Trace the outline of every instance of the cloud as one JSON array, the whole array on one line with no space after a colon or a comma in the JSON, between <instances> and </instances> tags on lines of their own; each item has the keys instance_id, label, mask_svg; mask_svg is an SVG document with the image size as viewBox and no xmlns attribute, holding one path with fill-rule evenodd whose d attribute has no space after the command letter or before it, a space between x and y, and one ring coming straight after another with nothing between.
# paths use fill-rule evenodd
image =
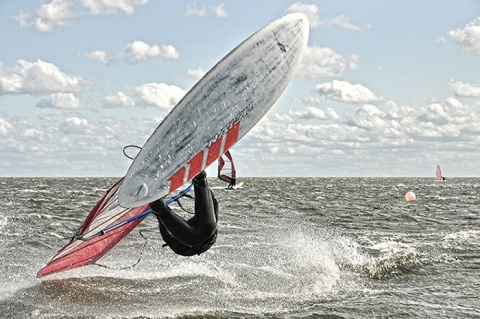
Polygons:
<instances>
[{"instance_id":1,"label":"cloud","mask_svg":"<svg viewBox=\"0 0 480 319\"><path fill-rule=\"evenodd\" d=\"M309 21L309 25L313 28L316 28L320 26L322 22L319 16L319 9L317 5L311 4L305 4L297 2L289 6L288 10L287 8L287 13L302 13L306 15Z\"/></svg>"},{"instance_id":2,"label":"cloud","mask_svg":"<svg viewBox=\"0 0 480 319\"><path fill-rule=\"evenodd\" d=\"M55 27L59 26L72 25L76 18L75 14L71 10L72 5L70 0L53 0L49 3L40 5L35 12L36 16L31 20L31 14L23 12L13 17L21 27L25 27L35 31L44 32L52 31ZM107 13L114 13L120 11L129 14L133 14L135 10L135 6L147 4L149 0L81 0L81 5L90 10L91 15L97 15Z\"/></svg>"},{"instance_id":3,"label":"cloud","mask_svg":"<svg viewBox=\"0 0 480 319\"><path fill-rule=\"evenodd\" d=\"M364 141L366 139L358 134L359 128L345 124L331 124L303 122L299 121L289 122L279 121L277 115L275 115L275 120L272 120L268 117L264 119L256 126L251 130L245 143L250 147L254 146L258 143L262 145L262 148L268 144L273 145L276 153L290 153L290 148L292 147L312 150L313 154L318 153L319 150L327 146Z\"/></svg>"},{"instance_id":4,"label":"cloud","mask_svg":"<svg viewBox=\"0 0 480 319\"><path fill-rule=\"evenodd\" d=\"M39 60L35 62L31 62L23 60L18 60L16 66L10 68L0 65L0 94L20 93L27 94L44 94L62 92L78 92L89 88L92 84L81 77L66 73L53 64Z\"/></svg>"},{"instance_id":5,"label":"cloud","mask_svg":"<svg viewBox=\"0 0 480 319\"><path fill-rule=\"evenodd\" d=\"M104 99L104 103L105 107L110 108L132 107L137 106L154 106L166 110L173 108L181 99L185 95L186 91L176 86L163 83L147 83L131 89L129 95L123 92L118 92L114 95L108 96Z\"/></svg>"},{"instance_id":6,"label":"cloud","mask_svg":"<svg viewBox=\"0 0 480 319\"><path fill-rule=\"evenodd\" d=\"M174 46L170 45L150 45L142 41L134 41L126 46L120 53L118 57L125 60L130 63L136 64L144 61L151 58L161 57L171 59L178 59L180 55ZM106 65L110 65L113 61L113 60L106 51L102 50L97 50L86 54L85 57L99 61Z\"/></svg>"},{"instance_id":7,"label":"cloud","mask_svg":"<svg viewBox=\"0 0 480 319\"><path fill-rule=\"evenodd\" d=\"M354 114L351 119L355 126L368 130L382 130L386 126L385 119L386 115L375 106L366 104L360 107Z\"/></svg>"},{"instance_id":8,"label":"cloud","mask_svg":"<svg viewBox=\"0 0 480 319\"><path fill-rule=\"evenodd\" d=\"M221 4L216 6L209 6L208 8L205 6L197 7L197 5L196 4L192 4L186 7L185 16L194 16L203 17L212 14L216 17L222 18L226 18L228 16L228 12L225 8L225 4Z\"/></svg>"},{"instance_id":9,"label":"cloud","mask_svg":"<svg viewBox=\"0 0 480 319\"><path fill-rule=\"evenodd\" d=\"M478 84L474 85L474 84L465 83L461 81L455 81L451 80L450 83L450 87L455 95L455 96L464 97L480 97L480 85Z\"/></svg>"},{"instance_id":10,"label":"cloud","mask_svg":"<svg viewBox=\"0 0 480 319\"><path fill-rule=\"evenodd\" d=\"M36 128L32 127L28 128L26 128L23 133L25 137L37 139L42 140L45 136L45 132Z\"/></svg>"},{"instance_id":11,"label":"cloud","mask_svg":"<svg viewBox=\"0 0 480 319\"><path fill-rule=\"evenodd\" d=\"M212 13L213 11L214 16L222 18L226 18L228 15L228 13L226 9L225 8L225 4L219 4L221 5L211 7Z\"/></svg>"},{"instance_id":12,"label":"cloud","mask_svg":"<svg viewBox=\"0 0 480 319\"><path fill-rule=\"evenodd\" d=\"M303 109L286 111L280 114L268 114L239 142L235 156L239 165L260 165L261 169L253 170L251 174L262 174L279 176L304 174L343 176L371 175L405 175L405 166L429 162L434 154L441 153L445 161L448 156L454 158L471 156L470 161L477 160L476 153L480 144L480 104L465 105L455 98L449 98L442 101L433 101L420 108L413 108L387 101L381 106L366 104L343 110L339 119L329 120L329 108L307 106ZM22 152L20 157L8 156L0 165L3 169L10 162L17 160L22 161L22 167L36 167L29 174L52 171L52 166L59 167L57 174L68 168L72 175L98 174L99 167L92 168L91 161L107 167L101 171L116 176L128 167L121 154L122 147L129 144L142 145L158 124L159 119L138 117L133 120L120 120L113 117L87 119L80 115L63 119L63 115L53 115L49 113L35 119L17 117L7 118L0 116L0 133L3 150L7 152ZM372 162L383 162L385 171L379 171L378 167L370 169ZM136 102L141 103L140 96L132 95ZM82 155L88 156L89 161L82 159ZM18 168L14 174L23 174ZM31 162L25 162L29 157Z\"/></svg>"},{"instance_id":13,"label":"cloud","mask_svg":"<svg viewBox=\"0 0 480 319\"><path fill-rule=\"evenodd\" d=\"M336 26L340 27L354 31L362 31L362 30L370 28L369 26L366 26L362 28L350 22L349 18L343 15L342 15L332 18L326 19L323 24L325 26Z\"/></svg>"},{"instance_id":14,"label":"cloud","mask_svg":"<svg viewBox=\"0 0 480 319\"><path fill-rule=\"evenodd\" d=\"M340 76L347 70L353 70L358 69L358 55L353 55L347 59L343 57L330 48L323 48L316 46L306 48L304 55L298 74L311 78L328 77Z\"/></svg>"},{"instance_id":15,"label":"cloud","mask_svg":"<svg viewBox=\"0 0 480 319\"><path fill-rule=\"evenodd\" d=\"M130 107L135 106L135 102L134 99L133 99L122 92L118 92L114 95L106 97L104 103L106 107L112 107L110 108L119 107Z\"/></svg>"},{"instance_id":16,"label":"cloud","mask_svg":"<svg viewBox=\"0 0 480 319\"><path fill-rule=\"evenodd\" d=\"M207 14L207 10L205 7L205 6L199 8L194 4L192 4L186 7L185 16L197 16L202 17L206 15Z\"/></svg>"},{"instance_id":17,"label":"cloud","mask_svg":"<svg viewBox=\"0 0 480 319\"><path fill-rule=\"evenodd\" d=\"M51 95L49 99L43 99L38 102L36 106L42 108L48 108L69 109L81 109L85 107L79 102L79 100L74 94L70 93L56 93Z\"/></svg>"},{"instance_id":18,"label":"cloud","mask_svg":"<svg viewBox=\"0 0 480 319\"><path fill-rule=\"evenodd\" d=\"M448 33L453 40L463 51L477 55L480 55L480 17L479 17L468 23L464 28L460 29L453 30Z\"/></svg>"},{"instance_id":19,"label":"cloud","mask_svg":"<svg viewBox=\"0 0 480 319\"><path fill-rule=\"evenodd\" d=\"M334 109L330 108L326 108L325 110L320 109L316 107L307 107L300 111L294 111L292 110L288 112L289 116L294 117L299 119L312 120L337 120L340 118L339 117L337 113Z\"/></svg>"},{"instance_id":20,"label":"cloud","mask_svg":"<svg viewBox=\"0 0 480 319\"><path fill-rule=\"evenodd\" d=\"M0 136L5 136L7 135L9 131L13 129L13 126L6 120L0 117Z\"/></svg>"},{"instance_id":21,"label":"cloud","mask_svg":"<svg viewBox=\"0 0 480 319\"><path fill-rule=\"evenodd\" d=\"M30 14L26 13L22 13L12 18L17 21L21 27L25 27L35 31L46 32L53 30L54 27L59 26L70 25L75 21L75 16L70 9L71 5L69 0L53 0L51 3L40 5L36 12L37 17L32 21L26 21L30 18Z\"/></svg>"},{"instance_id":22,"label":"cloud","mask_svg":"<svg viewBox=\"0 0 480 319\"><path fill-rule=\"evenodd\" d=\"M454 98L449 98L441 102L437 101L433 101L423 108L421 113L418 118L423 123L427 123L432 125L436 125L440 127L454 126L458 128L467 125L477 124L479 119L478 112L474 107L469 107L464 105L458 100Z\"/></svg>"},{"instance_id":23,"label":"cloud","mask_svg":"<svg viewBox=\"0 0 480 319\"><path fill-rule=\"evenodd\" d=\"M187 72L187 76L197 79L199 79L203 77L206 73L202 68L198 68L200 69L193 70L189 69Z\"/></svg>"},{"instance_id":24,"label":"cloud","mask_svg":"<svg viewBox=\"0 0 480 319\"><path fill-rule=\"evenodd\" d=\"M403 165L417 161L423 161L439 151L440 144L442 154L451 153L452 158L467 152L476 152L480 143L478 136L480 132L480 105L464 105L453 97L442 101L433 101L419 109L398 105L391 101L387 101L385 111L372 104L361 105L354 111L348 111L339 119L332 122L326 122L321 117L315 118L309 112L313 110L307 108L301 111L290 111L286 114L275 114L271 120L269 114L238 144L257 160L266 155L252 151L257 146L276 155L277 160L284 159L288 162L297 162L300 157L307 166L310 158L315 163L322 162L324 165L329 162L336 167L346 167L350 174L355 174L348 162L361 164L365 168L365 160L385 161ZM346 161L343 165L340 161Z\"/></svg>"},{"instance_id":25,"label":"cloud","mask_svg":"<svg viewBox=\"0 0 480 319\"><path fill-rule=\"evenodd\" d=\"M309 21L310 28L316 28L332 26L336 26L347 29L355 31L361 31L363 28L357 26L350 22L349 18L343 15L338 16L333 18L321 19L319 15L319 9L317 5L313 4L306 4L298 2L289 6L287 13L302 13L306 15Z\"/></svg>"},{"instance_id":26,"label":"cloud","mask_svg":"<svg viewBox=\"0 0 480 319\"><path fill-rule=\"evenodd\" d=\"M173 85L169 85L162 83L149 83L137 87L135 90L142 102L148 105L152 105L165 110L169 109L176 105L185 94L187 92L182 89L178 87Z\"/></svg>"},{"instance_id":27,"label":"cloud","mask_svg":"<svg viewBox=\"0 0 480 319\"><path fill-rule=\"evenodd\" d=\"M87 58L93 59L101 62L104 64L108 65L112 62L110 58L109 59L108 54L106 51L102 50L95 50L97 51L93 51L87 54L86 55Z\"/></svg>"},{"instance_id":28,"label":"cloud","mask_svg":"<svg viewBox=\"0 0 480 319\"><path fill-rule=\"evenodd\" d=\"M121 11L127 14L133 14L135 10L135 6L144 5L150 1L148 0L82 0L80 5L90 10L91 15L98 15L108 13L115 13Z\"/></svg>"},{"instance_id":29,"label":"cloud","mask_svg":"<svg viewBox=\"0 0 480 319\"><path fill-rule=\"evenodd\" d=\"M93 134L94 126L88 124L88 120L84 118L74 117L69 118L65 119L63 123L61 123L61 129L63 133L68 134L82 134L91 135Z\"/></svg>"},{"instance_id":30,"label":"cloud","mask_svg":"<svg viewBox=\"0 0 480 319\"><path fill-rule=\"evenodd\" d=\"M94 117L88 119L81 115L64 118L65 112L49 112L32 117L19 115L8 118L0 116L0 136L2 140L0 171L6 176L61 176L66 174L70 176L118 176L124 173L131 162L122 155L122 148L126 145L131 144L142 145L150 135L158 124L160 119L152 117L120 120L113 117ZM6 129L2 129L3 125Z\"/></svg>"},{"instance_id":31,"label":"cloud","mask_svg":"<svg viewBox=\"0 0 480 319\"><path fill-rule=\"evenodd\" d=\"M323 96L332 100L341 102L359 104L366 103L370 103L377 102L382 100L382 98L377 96L369 89L359 84L352 84L346 81L333 80L335 81L323 83L316 86L316 92Z\"/></svg>"},{"instance_id":32,"label":"cloud","mask_svg":"<svg viewBox=\"0 0 480 319\"><path fill-rule=\"evenodd\" d=\"M132 63L138 63L145 60L149 58L158 57L163 57L171 59L179 59L179 54L175 48L170 45L164 45L161 47L157 45L150 45L142 41L134 41L126 46L122 51L121 56L128 61Z\"/></svg>"}]
</instances>

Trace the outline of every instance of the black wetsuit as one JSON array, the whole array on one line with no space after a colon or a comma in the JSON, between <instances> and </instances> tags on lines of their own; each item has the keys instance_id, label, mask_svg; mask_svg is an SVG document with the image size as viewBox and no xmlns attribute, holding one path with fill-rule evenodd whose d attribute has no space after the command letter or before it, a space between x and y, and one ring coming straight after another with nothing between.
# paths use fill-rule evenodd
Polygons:
<instances>
[{"instance_id":1,"label":"black wetsuit","mask_svg":"<svg viewBox=\"0 0 480 319\"><path fill-rule=\"evenodd\" d=\"M175 253L185 256L190 256L203 253L207 250L215 243L217 235L218 203L213 192L207 185L206 178L206 174L202 172L199 177L193 179L195 195L195 215L187 221L182 218L173 212L161 199L149 204L157 218L159 223L160 232L165 242Z\"/></svg>"}]
</instances>

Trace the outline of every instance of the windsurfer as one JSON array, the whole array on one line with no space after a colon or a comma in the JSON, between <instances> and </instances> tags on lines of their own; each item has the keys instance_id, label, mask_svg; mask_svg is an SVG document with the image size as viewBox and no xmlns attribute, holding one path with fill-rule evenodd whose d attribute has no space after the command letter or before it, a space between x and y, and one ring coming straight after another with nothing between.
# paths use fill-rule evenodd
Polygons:
<instances>
[{"instance_id":1,"label":"windsurfer","mask_svg":"<svg viewBox=\"0 0 480 319\"><path fill-rule=\"evenodd\" d=\"M230 184L226 187L229 189L233 189L235 187L236 183L236 178L234 177L232 177L230 181Z\"/></svg>"},{"instance_id":2,"label":"windsurfer","mask_svg":"<svg viewBox=\"0 0 480 319\"><path fill-rule=\"evenodd\" d=\"M207 186L206 173L203 171L196 176L192 180L194 186L195 196L195 213L193 217L188 220L186 220L176 214L160 199L150 204L153 214L157 216L160 232L166 244L176 253L180 255L187 256L198 255L206 251L215 243L217 235L218 207L218 202L214 195L213 191Z\"/></svg>"},{"instance_id":3,"label":"windsurfer","mask_svg":"<svg viewBox=\"0 0 480 319\"><path fill-rule=\"evenodd\" d=\"M225 153L219 158L218 163L218 178L223 181L229 183L229 184L226 189L234 189L236 185L236 171L232 156L230 152L231 151L228 151Z\"/></svg>"}]
</instances>

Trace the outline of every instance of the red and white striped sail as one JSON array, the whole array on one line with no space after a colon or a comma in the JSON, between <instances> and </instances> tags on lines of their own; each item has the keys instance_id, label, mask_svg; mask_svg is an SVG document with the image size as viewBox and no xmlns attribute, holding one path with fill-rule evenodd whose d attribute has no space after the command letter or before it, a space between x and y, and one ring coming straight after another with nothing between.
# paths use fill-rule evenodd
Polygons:
<instances>
[{"instance_id":1,"label":"red and white striped sail","mask_svg":"<svg viewBox=\"0 0 480 319\"><path fill-rule=\"evenodd\" d=\"M64 246L50 261L50 262L37 273L37 277L40 277L59 272L95 263L128 234L144 219L140 218L108 231L104 231L110 227L137 215L148 209L148 205L141 206L133 209L120 207L118 203L118 191L123 179L116 183L94 207L89 214L80 228L67 245Z\"/></svg>"}]
</instances>

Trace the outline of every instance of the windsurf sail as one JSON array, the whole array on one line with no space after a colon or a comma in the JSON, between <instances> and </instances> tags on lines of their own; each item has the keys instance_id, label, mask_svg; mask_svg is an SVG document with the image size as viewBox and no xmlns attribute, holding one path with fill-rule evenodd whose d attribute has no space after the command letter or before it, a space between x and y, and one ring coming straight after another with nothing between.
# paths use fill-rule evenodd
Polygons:
<instances>
[{"instance_id":1,"label":"windsurf sail","mask_svg":"<svg viewBox=\"0 0 480 319\"><path fill-rule=\"evenodd\" d=\"M436 173L437 181L442 181L446 179L447 178L443 177L441 170L440 165L437 165L436 169Z\"/></svg>"},{"instance_id":2,"label":"windsurf sail","mask_svg":"<svg viewBox=\"0 0 480 319\"><path fill-rule=\"evenodd\" d=\"M228 151L220 157L218 161L218 178L223 181L229 183L229 187L231 187L235 186L236 182L236 171L232 156L231 157L230 151Z\"/></svg>"},{"instance_id":3,"label":"windsurf sail","mask_svg":"<svg viewBox=\"0 0 480 319\"><path fill-rule=\"evenodd\" d=\"M118 199L118 192L123 179L122 179L106 192L106 193L97 203L88 215L83 223L65 246L37 273L37 278L55 273L88 265L93 264L103 256L134 229L151 211L148 205L132 208L124 208L119 206ZM191 190L192 184L178 195L167 200L165 204L169 204L177 200Z\"/></svg>"}]
</instances>

